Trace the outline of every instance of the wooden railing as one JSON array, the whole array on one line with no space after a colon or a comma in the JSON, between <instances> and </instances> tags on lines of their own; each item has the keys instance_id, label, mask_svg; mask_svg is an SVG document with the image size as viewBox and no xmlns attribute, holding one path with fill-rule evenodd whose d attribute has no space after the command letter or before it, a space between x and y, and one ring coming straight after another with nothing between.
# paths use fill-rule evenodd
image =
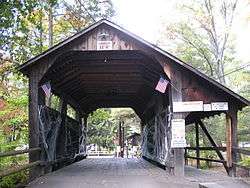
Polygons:
<instances>
[{"instance_id":1,"label":"wooden railing","mask_svg":"<svg viewBox=\"0 0 250 188\"><path fill-rule=\"evenodd\" d=\"M186 164L188 163L188 159L194 159L198 161L201 160L207 161L220 163L224 164L227 162L224 160L217 159L203 158L199 157L191 156L188 154L188 150L198 151L196 150L202 151L206 150L207 151L213 151L217 150L225 152L226 151L226 147L197 147L186 147L185 150L185 160ZM250 156L250 150L245 149L241 148L233 148L233 151L237 153L245 155ZM236 167L244 169L250 171L250 167L244 166L236 162L233 162L233 166Z\"/></svg>"},{"instance_id":2,"label":"wooden railing","mask_svg":"<svg viewBox=\"0 0 250 188\"><path fill-rule=\"evenodd\" d=\"M1 171L0 172L0 178L11 175L12 174L28 169L36 166L44 164L41 162L43 161L37 161L30 163L22 165L22 166L17 167L8 169ZM21 150L12 151L1 153L0 152L0 157L6 157L18 155L28 153L34 152L38 152L41 151L41 148L37 147L38 148L33 148Z\"/></svg>"},{"instance_id":3,"label":"wooden railing","mask_svg":"<svg viewBox=\"0 0 250 188\"><path fill-rule=\"evenodd\" d=\"M111 153L107 151L89 151L87 155L90 156L114 156L114 153Z\"/></svg>"},{"instance_id":4,"label":"wooden railing","mask_svg":"<svg viewBox=\"0 0 250 188\"><path fill-rule=\"evenodd\" d=\"M223 163L223 164L227 162L225 160L217 159L206 158L196 157L188 155L188 150L199 151L217 151L215 150L224 151L222 152L226 151L226 147L186 147L185 150L185 159L187 164L187 159L196 159L197 161L201 160L213 162Z\"/></svg>"},{"instance_id":5,"label":"wooden railing","mask_svg":"<svg viewBox=\"0 0 250 188\"><path fill-rule=\"evenodd\" d=\"M236 153L245 155L250 156L250 150L245 149L241 148L233 148L233 149ZM250 167L244 166L238 163L233 163L234 166L240 168L250 171Z\"/></svg>"}]
</instances>

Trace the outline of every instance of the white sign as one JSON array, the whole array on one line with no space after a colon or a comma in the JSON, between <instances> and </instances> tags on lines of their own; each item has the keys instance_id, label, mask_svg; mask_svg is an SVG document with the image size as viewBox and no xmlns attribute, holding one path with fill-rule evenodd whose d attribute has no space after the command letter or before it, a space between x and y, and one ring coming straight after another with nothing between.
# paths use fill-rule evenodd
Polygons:
<instances>
[{"instance_id":1,"label":"white sign","mask_svg":"<svg viewBox=\"0 0 250 188\"><path fill-rule=\"evenodd\" d=\"M204 107L204 111L211 111L212 109L211 104L204 104L203 107Z\"/></svg>"},{"instance_id":2,"label":"white sign","mask_svg":"<svg viewBox=\"0 0 250 188\"><path fill-rule=\"evenodd\" d=\"M185 130L185 120L183 119L173 119L172 121L171 119L172 125L172 134L171 147L174 148L181 148L186 147Z\"/></svg>"},{"instance_id":3,"label":"white sign","mask_svg":"<svg viewBox=\"0 0 250 188\"><path fill-rule=\"evenodd\" d=\"M97 50L112 50L113 49L112 46L112 41L97 41Z\"/></svg>"},{"instance_id":4,"label":"white sign","mask_svg":"<svg viewBox=\"0 0 250 188\"><path fill-rule=\"evenodd\" d=\"M203 111L203 101L189 101L187 102L173 102L173 112L186 112L199 111Z\"/></svg>"},{"instance_id":5,"label":"white sign","mask_svg":"<svg viewBox=\"0 0 250 188\"><path fill-rule=\"evenodd\" d=\"M121 146L116 146L116 151L119 152L121 151Z\"/></svg>"},{"instance_id":6,"label":"white sign","mask_svg":"<svg viewBox=\"0 0 250 188\"><path fill-rule=\"evenodd\" d=\"M215 111L224 111L228 110L228 102L213 102L215 103L211 103L212 110Z\"/></svg>"}]
</instances>

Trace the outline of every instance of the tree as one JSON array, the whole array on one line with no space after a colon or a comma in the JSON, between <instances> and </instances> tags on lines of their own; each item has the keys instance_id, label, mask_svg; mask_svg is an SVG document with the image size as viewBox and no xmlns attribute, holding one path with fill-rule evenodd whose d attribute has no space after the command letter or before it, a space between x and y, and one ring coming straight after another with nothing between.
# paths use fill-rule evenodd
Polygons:
<instances>
[{"instance_id":1,"label":"tree","mask_svg":"<svg viewBox=\"0 0 250 188\"><path fill-rule=\"evenodd\" d=\"M70 23L72 27L75 31L79 31L90 24L99 20L103 18L111 18L114 14L113 4L112 4L111 0L74 0L74 3L68 3L64 1L63 1L66 8L65 17L66 20Z\"/></svg>"},{"instance_id":2,"label":"tree","mask_svg":"<svg viewBox=\"0 0 250 188\"><path fill-rule=\"evenodd\" d=\"M99 146L107 149L114 149L114 144L113 139L114 139L117 128L116 124L112 121L111 113L109 109L98 109L89 116L88 121L88 133L87 131L88 140L87 138L88 144L95 144Z\"/></svg>"},{"instance_id":3,"label":"tree","mask_svg":"<svg viewBox=\"0 0 250 188\"><path fill-rule=\"evenodd\" d=\"M167 36L171 42L179 42L176 48L174 51L183 59L210 76L216 79L222 84L226 84L225 73L225 66L236 59L231 55L234 49L232 41L230 37L232 26L236 11L238 0L224 0L220 1L210 0L194 0L196 1L189 2L185 4L181 3L181 12L187 15L186 19L166 27Z\"/></svg>"},{"instance_id":4,"label":"tree","mask_svg":"<svg viewBox=\"0 0 250 188\"><path fill-rule=\"evenodd\" d=\"M118 126L120 122L123 122L123 125L125 129L125 137L131 135L131 133L136 133L134 132L140 133L140 120L133 110L131 109L117 108L119 109L99 109L94 112L89 116L88 121L88 131L87 135L88 139L88 144L96 144L104 148L110 149L114 149L114 140L117 136L118 132Z\"/></svg>"}]
</instances>

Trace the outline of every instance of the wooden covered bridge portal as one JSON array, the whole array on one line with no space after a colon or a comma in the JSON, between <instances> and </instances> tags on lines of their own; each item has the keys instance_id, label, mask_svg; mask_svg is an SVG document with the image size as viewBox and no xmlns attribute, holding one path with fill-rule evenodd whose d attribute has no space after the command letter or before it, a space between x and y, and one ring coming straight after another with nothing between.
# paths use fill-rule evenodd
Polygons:
<instances>
[{"instance_id":1,"label":"wooden covered bridge portal","mask_svg":"<svg viewBox=\"0 0 250 188\"><path fill-rule=\"evenodd\" d=\"M86 155L86 128L88 114L99 108L108 107L132 107L141 119L142 133L143 137L142 148L144 157L162 164L176 175L184 175L184 147L182 142L178 147L178 136L171 134L176 125L181 128L183 122L187 125L194 123L199 124L214 148L229 174L233 174L233 162L236 157L232 147L237 147L237 111L248 105L248 101L170 54L136 36L113 23L106 20L101 20L25 63L20 67L20 71L29 77L29 148L41 147L41 150L30 153L30 162L43 161L33 169L31 175L35 177L74 161ZM227 119L227 158L224 159L201 119L225 112ZM47 99L42 87L51 88L51 92L60 98L60 109L56 111L46 107ZM161 78L169 83L164 93L154 90ZM69 118L66 114L68 104L74 108L77 113L76 119ZM211 103L216 104L211 110ZM195 106L186 108L190 104Z\"/></svg>"}]
</instances>

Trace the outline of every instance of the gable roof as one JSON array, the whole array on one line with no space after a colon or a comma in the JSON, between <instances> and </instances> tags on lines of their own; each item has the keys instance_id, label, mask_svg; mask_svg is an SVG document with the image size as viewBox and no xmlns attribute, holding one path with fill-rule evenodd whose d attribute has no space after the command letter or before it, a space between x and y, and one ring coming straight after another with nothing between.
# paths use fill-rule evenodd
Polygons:
<instances>
[{"instance_id":1,"label":"gable roof","mask_svg":"<svg viewBox=\"0 0 250 188\"><path fill-rule=\"evenodd\" d=\"M129 36L141 43L156 51L174 61L181 66L192 72L196 75L204 79L213 85L217 86L219 88L238 100L245 105L242 106L250 106L250 101L241 96L218 82L199 71L190 65L184 62L175 56L166 51L151 43L134 34L118 25L112 22L105 19L103 19L91 25L63 41L52 47L40 54L32 58L23 64L19 66L18 70L25 74L27 69L38 62L41 59L60 48L74 40L82 36L96 28L101 25L105 24Z\"/></svg>"}]
</instances>

